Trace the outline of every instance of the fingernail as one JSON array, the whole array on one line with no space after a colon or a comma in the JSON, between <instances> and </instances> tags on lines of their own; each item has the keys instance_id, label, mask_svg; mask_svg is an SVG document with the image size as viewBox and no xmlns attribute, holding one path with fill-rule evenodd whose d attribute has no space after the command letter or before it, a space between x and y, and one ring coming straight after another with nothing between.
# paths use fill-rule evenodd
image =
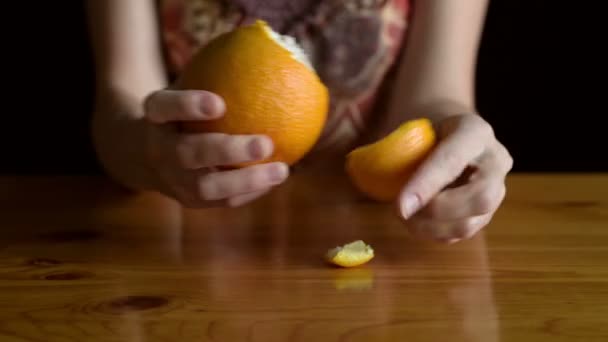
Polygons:
<instances>
[{"instance_id":1,"label":"fingernail","mask_svg":"<svg viewBox=\"0 0 608 342\"><path fill-rule=\"evenodd\" d=\"M203 115L214 118L220 116L224 113L225 109L225 105L222 99L212 96L208 96L206 95L201 97L201 108Z\"/></svg>"},{"instance_id":2,"label":"fingernail","mask_svg":"<svg viewBox=\"0 0 608 342\"><path fill-rule=\"evenodd\" d=\"M272 151L272 143L268 138L264 137L256 137L251 140L248 145L248 150L251 158L255 160L263 159L264 158L269 157Z\"/></svg>"},{"instance_id":3,"label":"fingernail","mask_svg":"<svg viewBox=\"0 0 608 342\"><path fill-rule=\"evenodd\" d=\"M288 169L287 165L282 163L275 163L270 166L268 172L268 176L270 181L274 183L278 183L283 181L287 178L289 170Z\"/></svg>"},{"instance_id":4,"label":"fingernail","mask_svg":"<svg viewBox=\"0 0 608 342\"><path fill-rule=\"evenodd\" d=\"M420 201L417 195L409 194L405 196L401 209L402 213L402 214L406 219L410 218L412 216L419 210L420 206Z\"/></svg>"}]
</instances>

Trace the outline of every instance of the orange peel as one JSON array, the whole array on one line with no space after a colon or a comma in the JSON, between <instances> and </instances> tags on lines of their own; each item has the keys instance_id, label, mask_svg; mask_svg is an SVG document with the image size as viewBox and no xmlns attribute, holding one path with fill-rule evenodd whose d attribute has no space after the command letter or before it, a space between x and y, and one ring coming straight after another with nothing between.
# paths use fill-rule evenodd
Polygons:
<instances>
[{"instance_id":1,"label":"orange peel","mask_svg":"<svg viewBox=\"0 0 608 342\"><path fill-rule=\"evenodd\" d=\"M351 181L358 190L372 199L382 202L386 202L395 200L404 186L417 168L433 149L436 143L436 135L430 120L423 118L405 122L387 136L373 143L356 148L348 154L345 166L345 170Z\"/></svg>"},{"instance_id":2,"label":"orange peel","mask_svg":"<svg viewBox=\"0 0 608 342\"><path fill-rule=\"evenodd\" d=\"M375 254L373 248L361 240L357 240L347 244L330 249L326 254L325 258L330 263L342 267L354 267L362 265L374 258Z\"/></svg>"}]
</instances>

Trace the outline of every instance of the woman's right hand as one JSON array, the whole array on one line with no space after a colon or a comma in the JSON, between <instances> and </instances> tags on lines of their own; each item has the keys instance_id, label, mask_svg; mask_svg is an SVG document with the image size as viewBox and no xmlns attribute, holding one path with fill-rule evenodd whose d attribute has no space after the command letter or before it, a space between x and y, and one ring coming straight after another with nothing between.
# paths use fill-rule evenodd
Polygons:
<instances>
[{"instance_id":1,"label":"woman's right hand","mask_svg":"<svg viewBox=\"0 0 608 342\"><path fill-rule=\"evenodd\" d=\"M174 198L187 207L196 208L218 206L236 207L247 203L259 197L287 179L290 170L286 164L277 162L260 164L232 170L219 171L218 167L232 165L245 162L261 161L273 154L273 144L270 138L260 135L229 135L218 133L184 134L178 130L178 122L198 120L213 120L222 117L225 111L225 103L218 95L203 91L160 90L149 95L144 102L146 133L146 164L151 171L154 188L164 194Z\"/></svg>"}]
</instances>

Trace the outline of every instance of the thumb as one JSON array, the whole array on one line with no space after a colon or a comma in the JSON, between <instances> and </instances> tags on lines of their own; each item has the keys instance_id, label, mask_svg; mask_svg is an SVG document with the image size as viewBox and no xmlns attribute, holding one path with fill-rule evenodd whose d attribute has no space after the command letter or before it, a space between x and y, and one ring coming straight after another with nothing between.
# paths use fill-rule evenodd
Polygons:
<instances>
[{"instance_id":1,"label":"thumb","mask_svg":"<svg viewBox=\"0 0 608 342\"><path fill-rule=\"evenodd\" d=\"M144 101L145 117L151 122L160 124L175 121L184 121L209 120L219 118L225 111L226 107L222 97L207 91L189 90L182 91L178 90L160 90L149 95Z\"/></svg>"},{"instance_id":2,"label":"thumb","mask_svg":"<svg viewBox=\"0 0 608 342\"><path fill-rule=\"evenodd\" d=\"M409 219L419 210L425 206L440 192L447 186L456 180L473 160L483 153L483 145L476 142L477 136L468 132L461 132L451 135L441 142L429 156L420 166L412 176L401 193L399 201L399 207L402 215L405 219Z\"/></svg>"}]
</instances>

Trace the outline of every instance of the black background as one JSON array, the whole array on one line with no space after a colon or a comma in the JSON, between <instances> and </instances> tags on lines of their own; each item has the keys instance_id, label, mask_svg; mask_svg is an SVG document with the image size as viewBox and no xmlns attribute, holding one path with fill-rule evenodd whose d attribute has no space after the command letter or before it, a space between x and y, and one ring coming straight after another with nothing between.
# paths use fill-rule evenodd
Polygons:
<instances>
[{"instance_id":1,"label":"black background","mask_svg":"<svg viewBox=\"0 0 608 342\"><path fill-rule=\"evenodd\" d=\"M478 72L478 101L480 112L493 124L498 136L513 154L515 161L514 171L608 171L606 152L608 138L600 118L606 117L603 70L605 61L599 55L599 47L606 42L600 22L590 18L600 10L589 8L589 2L565 2L529 0L495 0L491 2L480 52ZM0 136L0 173L95 173L99 170L90 141L88 127L92 107L94 78L83 1L24 1L3 10L4 41L3 50L4 84L10 89L3 96L4 103L16 105L17 110L3 109ZM16 26L6 23L9 17L18 21ZM14 92L19 93L26 100L18 100ZM600 81L596 86L590 81ZM33 31L25 33L25 27Z\"/></svg>"}]
</instances>

